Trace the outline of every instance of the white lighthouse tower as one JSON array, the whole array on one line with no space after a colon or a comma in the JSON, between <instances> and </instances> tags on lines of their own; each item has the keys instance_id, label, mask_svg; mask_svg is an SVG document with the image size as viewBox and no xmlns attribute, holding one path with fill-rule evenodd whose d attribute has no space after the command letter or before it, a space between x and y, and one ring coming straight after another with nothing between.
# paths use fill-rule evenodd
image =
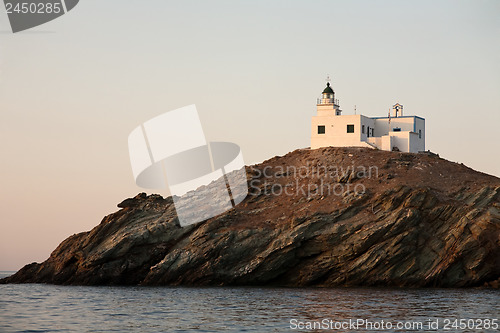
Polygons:
<instances>
[{"instance_id":1,"label":"white lighthouse tower","mask_svg":"<svg viewBox=\"0 0 500 333\"><path fill-rule=\"evenodd\" d=\"M340 108L338 100L335 99L335 93L330 85L329 78L327 78L327 84L326 88L322 92L321 98L318 98L317 103L317 109L318 115L321 113L325 115L331 115L340 116L342 112Z\"/></svg>"}]
</instances>

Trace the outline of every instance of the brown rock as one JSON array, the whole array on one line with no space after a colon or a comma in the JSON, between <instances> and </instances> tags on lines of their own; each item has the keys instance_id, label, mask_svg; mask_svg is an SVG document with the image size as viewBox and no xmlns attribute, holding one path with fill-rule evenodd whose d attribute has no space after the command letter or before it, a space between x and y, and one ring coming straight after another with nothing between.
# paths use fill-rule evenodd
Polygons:
<instances>
[{"instance_id":1,"label":"brown rock","mask_svg":"<svg viewBox=\"0 0 500 333\"><path fill-rule=\"evenodd\" d=\"M413 287L471 287L475 286L498 287L500 279L500 179L470 169L429 154L407 154L355 148L324 148L315 150L299 150L249 168L248 175L254 179L260 175L260 183L242 203L232 210L201 223L182 228L178 224L172 199L142 193L119 204L120 210L106 217L91 231L73 235L61 243L44 263L30 263L14 275L4 279L0 283L40 283L98 285L114 284L119 285L141 284L146 285L269 285L292 286L390 286ZM306 165L348 167L359 166L385 168L388 175L398 174L390 183L375 177L318 177L311 169L306 176L282 168L288 166L299 168ZM329 186L342 186L343 192L302 193L297 187L319 184L321 180ZM275 186L292 185L293 195L272 195L264 193L264 181ZM273 178L265 178L257 171L266 168ZM366 190L355 194L354 186L362 186Z\"/></svg>"}]
</instances>

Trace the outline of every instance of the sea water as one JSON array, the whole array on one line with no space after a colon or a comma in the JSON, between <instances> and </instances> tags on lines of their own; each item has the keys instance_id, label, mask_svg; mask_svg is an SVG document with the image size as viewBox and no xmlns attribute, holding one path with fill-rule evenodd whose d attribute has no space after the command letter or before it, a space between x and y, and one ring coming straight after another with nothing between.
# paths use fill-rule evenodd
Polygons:
<instances>
[{"instance_id":1,"label":"sea water","mask_svg":"<svg viewBox=\"0 0 500 333\"><path fill-rule=\"evenodd\" d=\"M118 287L61 286L37 284L0 285L0 332L209 332L412 332L500 332L496 324L500 318L500 291L487 289L403 289L381 288L278 288L232 287L191 288L187 287L144 287L140 286Z\"/></svg>"}]
</instances>

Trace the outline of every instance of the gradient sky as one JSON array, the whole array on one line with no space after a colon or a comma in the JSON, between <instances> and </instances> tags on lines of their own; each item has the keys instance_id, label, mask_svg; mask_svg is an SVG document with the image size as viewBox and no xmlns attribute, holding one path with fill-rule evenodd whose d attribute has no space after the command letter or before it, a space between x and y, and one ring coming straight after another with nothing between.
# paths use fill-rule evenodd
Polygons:
<instances>
[{"instance_id":1,"label":"gradient sky","mask_svg":"<svg viewBox=\"0 0 500 333\"><path fill-rule=\"evenodd\" d=\"M417 115L426 118L427 148L450 160L463 163L477 170L500 176L500 32L500 1L417 1L164 1L82 0L72 11L58 19L25 32L12 35L4 9L0 14L0 270L16 270L28 263L45 260L56 246L69 235L92 229L105 215L117 211L116 204L144 190L134 184L128 156L127 135L140 123L164 112L190 104L196 104L208 140L233 141L241 146L246 164L252 164L309 145L311 115L315 114L315 103L325 84L325 78L328 73L344 114L352 114L356 104L358 112L370 116L385 116L395 101L403 104L406 115Z\"/></svg>"}]
</instances>

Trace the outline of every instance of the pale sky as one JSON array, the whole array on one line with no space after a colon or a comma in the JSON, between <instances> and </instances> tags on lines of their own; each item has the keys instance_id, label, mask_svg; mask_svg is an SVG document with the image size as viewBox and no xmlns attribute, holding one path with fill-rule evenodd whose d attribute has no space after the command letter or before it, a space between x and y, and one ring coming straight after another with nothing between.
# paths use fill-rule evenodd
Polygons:
<instances>
[{"instance_id":1,"label":"pale sky","mask_svg":"<svg viewBox=\"0 0 500 333\"><path fill-rule=\"evenodd\" d=\"M500 144L497 138L500 128L500 1L399 1L164 1L82 0L71 12L53 21L25 32L12 34L4 9L0 10L0 270L16 270L28 263L45 260L60 242L71 234L89 230L100 222L104 216L117 210L116 204L144 190L135 185L129 162L127 143L128 134L141 123L167 111L191 104L196 104L208 140L234 142L241 146L246 165L309 146L311 116L315 115L316 99L323 90L327 73L345 114L352 114L356 104L358 112L370 116L386 116L389 108L397 102L404 105L405 115L416 115L426 118L426 148L452 161L461 162L477 170L500 176Z\"/></svg>"}]
</instances>

